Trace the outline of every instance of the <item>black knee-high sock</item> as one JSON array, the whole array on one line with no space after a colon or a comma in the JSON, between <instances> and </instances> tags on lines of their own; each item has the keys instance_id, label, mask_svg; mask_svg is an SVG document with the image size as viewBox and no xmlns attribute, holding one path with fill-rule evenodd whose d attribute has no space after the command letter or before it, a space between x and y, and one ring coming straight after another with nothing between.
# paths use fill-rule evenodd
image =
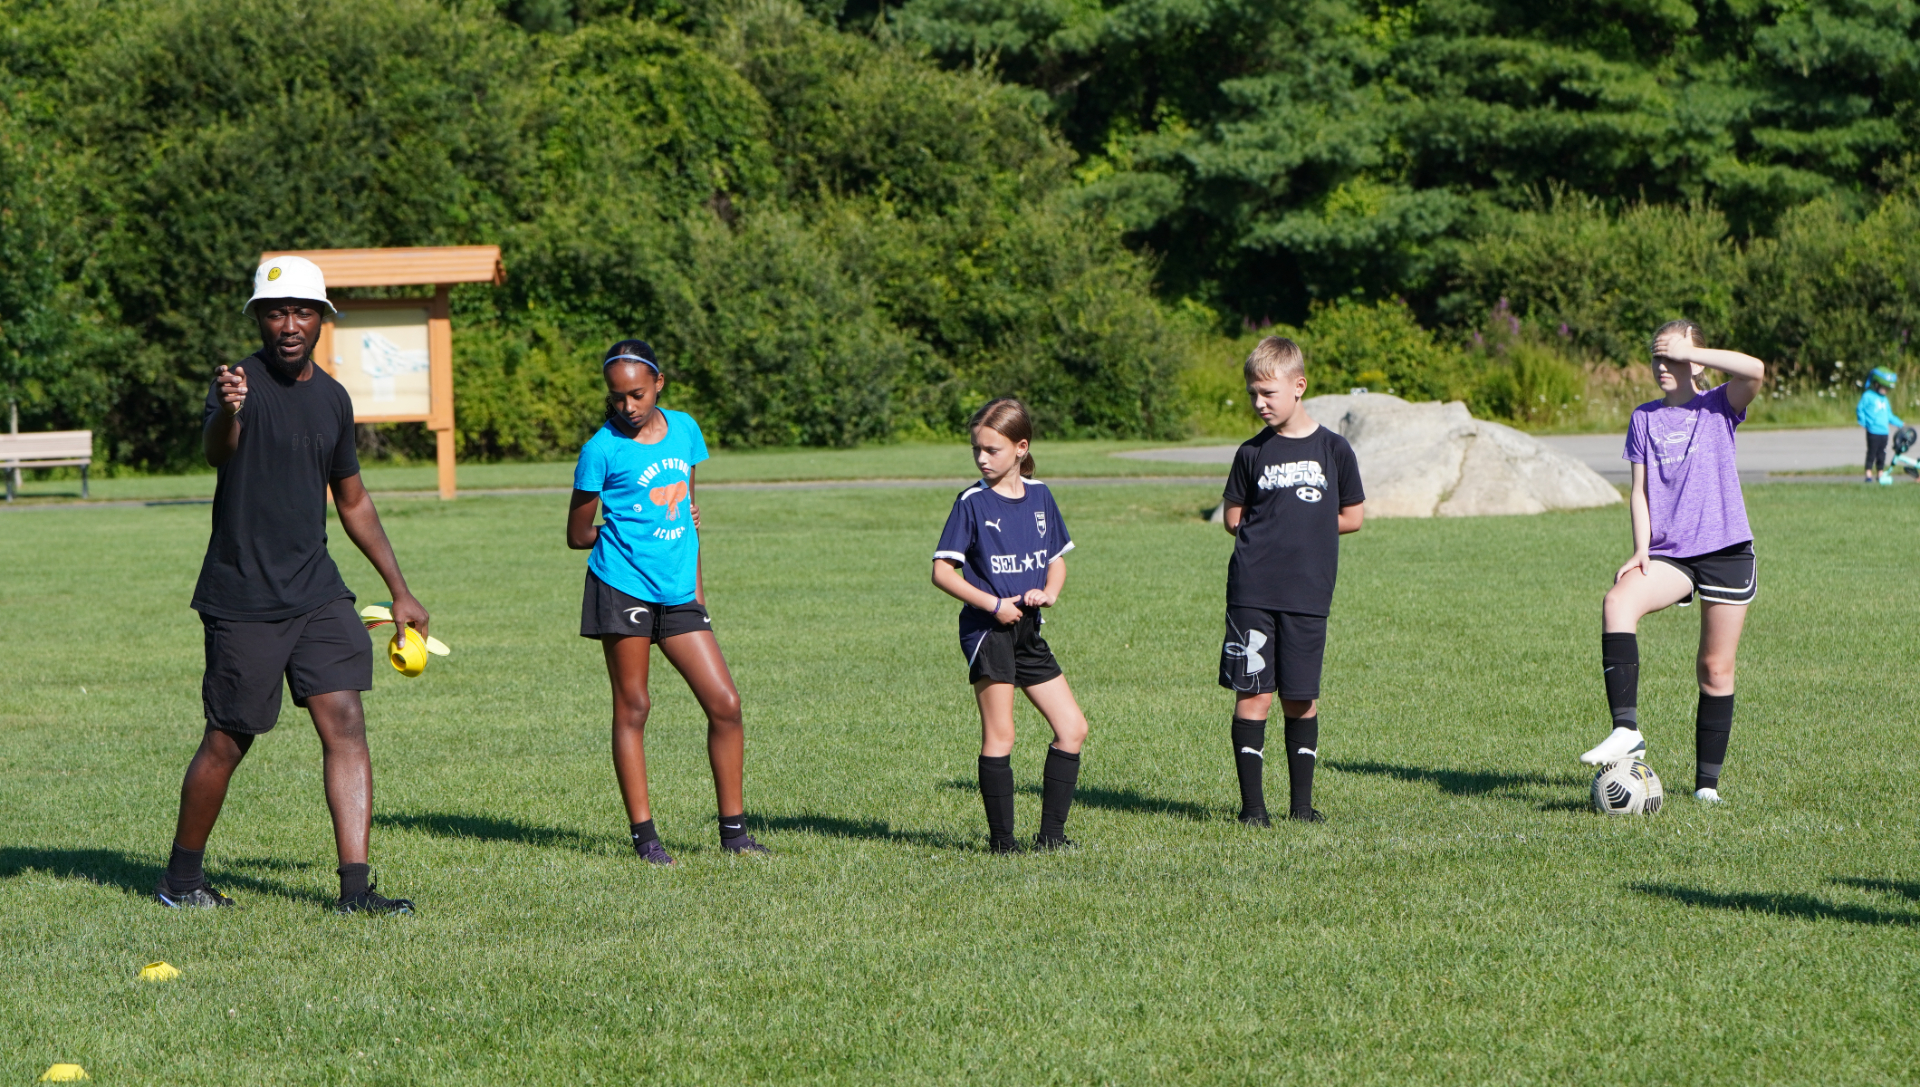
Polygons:
<instances>
[{"instance_id":1,"label":"black knee-high sock","mask_svg":"<svg viewBox=\"0 0 1920 1087\"><path fill-rule=\"evenodd\" d=\"M1638 730L1637 701L1639 658L1636 633L1602 633L1602 659L1607 698L1614 726Z\"/></svg>"},{"instance_id":2,"label":"black knee-high sock","mask_svg":"<svg viewBox=\"0 0 1920 1087\"><path fill-rule=\"evenodd\" d=\"M1735 695L1714 696L1702 692L1699 696L1696 719L1696 789L1717 789L1728 746L1733 715Z\"/></svg>"},{"instance_id":3,"label":"black knee-high sock","mask_svg":"<svg viewBox=\"0 0 1920 1087\"><path fill-rule=\"evenodd\" d=\"M1290 808L1293 815L1304 815L1312 810L1313 777L1317 758L1319 717L1302 718L1286 717L1284 727L1290 788Z\"/></svg>"},{"instance_id":4,"label":"black knee-high sock","mask_svg":"<svg viewBox=\"0 0 1920 1087\"><path fill-rule=\"evenodd\" d=\"M1004 842L1013 840L1014 812L1014 780L1010 765L1010 756L989 757L982 755L978 761L979 785L989 827L989 837L994 842Z\"/></svg>"},{"instance_id":5,"label":"black knee-high sock","mask_svg":"<svg viewBox=\"0 0 1920 1087\"><path fill-rule=\"evenodd\" d=\"M1064 825L1069 815L1080 767L1080 755L1067 753L1057 748L1049 747L1043 769L1044 787L1039 837L1049 841L1064 838Z\"/></svg>"},{"instance_id":6,"label":"black knee-high sock","mask_svg":"<svg viewBox=\"0 0 1920 1087\"><path fill-rule=\"evenodd\" d=\"M166 879L170 889L177 894L188 894L205 885L205 878L203 868L204 850L195 851L185 850L176 844L172 847Z\"/></svg>"},{"instance_id":7,"label":"black knee-high sock","mask_svg":"<svg viewBox=\"0 0 1920 1087\"><path fill-rule=\"evenodd\" d=\"M1233 717L1231 731L1233 748L1242 802L1241 818L1265 814L1263 776L1266 721Z\"/></svg>"}]
</instances>

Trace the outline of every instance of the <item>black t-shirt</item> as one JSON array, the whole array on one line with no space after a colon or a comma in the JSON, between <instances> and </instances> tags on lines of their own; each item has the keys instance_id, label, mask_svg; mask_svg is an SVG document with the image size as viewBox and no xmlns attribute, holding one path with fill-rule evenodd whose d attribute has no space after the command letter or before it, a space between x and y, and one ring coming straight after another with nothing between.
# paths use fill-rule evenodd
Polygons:
<instances>
[{"instance_id":1,"label":"black t-shirt","mask_svg":"<svg viewBox=\"0 0 1920 1087\"><path fill-rule=\"evenodd\" d=\"M1245 507L1229 567L1227 605L1319 616L1328 615L1336 578L1339 546L1338 511L1365 501L1355 453L1343 437L1323 426L1303 438L1283 437L1267 427L1237 449L1224 492L1224 502Z\"/></svg>"},{"instance_id":2,"label":"black t-shirt","mask_svg":"<svg viewBox=\"0 0 1920 1087\"><path fill-rule=\"evenodd\" d=\"M276 621L302 615L336 599L351 596L326 548L326 490L331 482L358 474L351 401L344 387L316 365L308 381L291 381L278 374L259 353L242 361L249 392L239 416L241 426L236 452L218 471L209 544L191 606L206 616L237 621ZM217 384L211 382L202 423L221 409Z\"/></svg>"}]
</instances>

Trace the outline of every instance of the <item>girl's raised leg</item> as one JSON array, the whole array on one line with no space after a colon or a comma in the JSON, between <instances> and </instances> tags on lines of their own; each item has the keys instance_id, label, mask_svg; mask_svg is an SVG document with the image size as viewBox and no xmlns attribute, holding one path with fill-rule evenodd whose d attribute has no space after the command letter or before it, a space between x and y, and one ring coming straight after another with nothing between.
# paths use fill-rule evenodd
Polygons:
<instances>
[{"instance_id":1,"label":"girl's raised leg","mask_svg":"<svg viewBox=\"0 0 1920 1087\"><path fill-rule=\"evenodd\" d=\"M1073 844L1065 837L1064 826L1070 812L1080 766L1080 753L1089 727L1063 675L1026 689L1027 697L1048 722L1056 739L1047 753L1043 774L1042 816L1036 844L1044 848L1056 848Z\"/></svg>"},{"instance_id":2,"label":"girl's raised leg","mask_svg":"<svg viewBox=\"0 0 1920 1087\"><path fill-rule=\"evenodd\" d=\"M995 852L1008 853L1020 851L1014 836L1014 788L1010 760L1010 754L1014 739L1014 686L983 679L974 684L982 725L982 743L978 766L979 785L989 829L989 849Z\"/></svg>"},{"instance_id":3,"label":"girl's raised leg","mask_svg":"<svg viewBox=\"0 0 1920 1087\"><path fill-rule=\"evenodd\" d=\"M1581 756L1581 761L1595 766L1646 755L1646 743L1638 722L1638 670L1637 624L1644 616L1683 601L1692 594L1692 583L1685 573L1665 562L1650 561L1643 567L1629 567L1608 591L1603 602L1602 664L1605 687L1613 727L1607 738Z\"/></svg>"},{"instance_id":4,"label":"girl's raised leg","mask_svg":"<svg viewBox=\"0 0 1920 1087\"><path fill-rule=\"evenodd\" d=\"M1696 764L1695 799L1713 802L1720 800L1717 790L1728 747L1734 707L1735 660L1748 605L1703 602L1700 645L1697 661L1697 675L1700 691L1696 717Z\"/></svg>"},{"instance_id":5,"label":"girl's raised leg","mask_svg":"<svg viewBox=\"0 0 1920 1087\"><path fill-rule=\"evenodd\" d=\"M651 820L644 751L644 731L650 711L648 683L650 638L607 635L601 639L613 696L612 747L614 767L631 824L641 824Z\"/></svg>"}]
</instances>

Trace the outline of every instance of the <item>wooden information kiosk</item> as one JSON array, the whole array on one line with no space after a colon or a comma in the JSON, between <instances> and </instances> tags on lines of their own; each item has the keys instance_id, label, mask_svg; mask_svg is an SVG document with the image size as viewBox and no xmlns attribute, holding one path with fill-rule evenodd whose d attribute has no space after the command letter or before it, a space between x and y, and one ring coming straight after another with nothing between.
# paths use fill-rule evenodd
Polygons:
<instances>
[{"instance_id":1,"label":"wooden information kiosk","mask_svg":"<svg viewBox=\"0 0 1920 1087\"><path fill-rule=\"evenodd\" d=\"M265 251L260 260L290 255L309 259L321 269L328 288L426 286L435 288L431 299L331 300L338 313L325 321L316 350L316 362L346 387L352 400L356 423L424 422L436 435L439 494L445 500L456 496L456 470L453 445L454 403L449 289L452 284L482 282L504 285L505 275L498 246Z\"/></svg>"}]
</instances>

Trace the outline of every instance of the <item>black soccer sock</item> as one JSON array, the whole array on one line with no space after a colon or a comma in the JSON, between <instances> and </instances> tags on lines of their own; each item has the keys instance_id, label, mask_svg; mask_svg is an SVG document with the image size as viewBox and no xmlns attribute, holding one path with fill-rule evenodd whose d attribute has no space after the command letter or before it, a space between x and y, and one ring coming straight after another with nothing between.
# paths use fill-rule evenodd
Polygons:
<instances>
[{"instance_id":1,"label":"black soccer sock","mask_svg":"<svg viewBox=\"0 0 1920 1087\"><path fill-rule=\"evenodd\" d=\"M168 864L166 880L170 890L177 894L187 894L204 886L206 882L203 869L204 850L196 851L183 849L176 844L172 848Z\"/></svg>"},{"instance_id":2,"label":"black soccer sock","mask_svg":"<svg viewBox=\"0 0 1920 1087\"><path fill-rule=\"evenodd\" d=\"M1699 696L1696 719L1696 789L1717 789L1729 743L1734 707L1735 694L1716 696L1702 692Z\"/></svg>"},{"instance_id":3,"label":"black soccer sock","mask_svg":"<svg viewBox=\"0 0 1920 1087\"><path fill-rule=\"evenodd\" d=\"M1312 811L1313 776L1317 759L1319 717L1302 718L1285 717L1284 731L1290 787L1290 808L1293 815L1304 815Z\"/></svg>"},{"instance_id":4,"label":"black soccer sock","mask_svg":"<svg viewBox=\"0 0 1920 1087\"><path fill-rule=\"evenodd\" d=\"M1231 733L1237 774L1242 801L1241 819L1265 814L1263 776L1266 721L1233 717Z\"/></svg>"},{"instance_id":5,"label":"black soccer sock","mask_svg":"<svg viewBox=\"0 0 1920 1087\"><path fill-rule=\"evenodd\" d=\"M1044 787L1039 835L1041 839L1050 841L1064 838L1064 825L1068 817L1074 796L1081 759L1079 753L1070 754L1054 747L1049 747L1043 769Z\"/></svg>"},{"instance_id":6,"label":"black soccer sock","mask_svg":"<svg viewBox=\"0 0 1920 1087\"><path fill-rule=\"evenodd\" d=\"M745 836L747 832L747 820L744 813L732 816L722 816L718 817L720 839L723 843Z\"/></svg>"},{"instance_id":7,"label":"black soccer sock","mask_svg":"<svg viewBox=\"0 0 1920 1087\"><path fill-rule=\"evenodd\" d=\"M368 891L370 878L370 865L366 863L342 864L337 870L341 888L340 897L342 901L350 900Z\"/></svg>"},{"instance_id":8,"label":"black soccer sock","mask_svg":"<svg viewBox=\"0 0 1920 1087\"><path fill-rule=\"evenodd\" d=\"M978 761L979 785L988 824L990 841L997 843L1010 842L1014 837L1014 782L1009 756L990 757L982 755Z\"/></svg>"},{"instance_id":9,"label":"black soccer sock","mask_svg":"<svg viewBox=\"0 0 1920 1087\"><path fill-rule=\"evenodd\" d=\"M1638 730L1637 703L1639 659L1636 633L1602 633L1602 659L1607 698L1614 726Z\"/></svg>"},{"instance_id":10,"label":"black soccer sock","mask_svg":"<svg viewBox=\"0 0 1920 1087\"><path fill-rule=\"evenodd\" d=\"M634 849L638 853L648 842L659 840L653 819L649 819L644 821L631 824L630 837Z\"/></svg>"}]
</instances>

